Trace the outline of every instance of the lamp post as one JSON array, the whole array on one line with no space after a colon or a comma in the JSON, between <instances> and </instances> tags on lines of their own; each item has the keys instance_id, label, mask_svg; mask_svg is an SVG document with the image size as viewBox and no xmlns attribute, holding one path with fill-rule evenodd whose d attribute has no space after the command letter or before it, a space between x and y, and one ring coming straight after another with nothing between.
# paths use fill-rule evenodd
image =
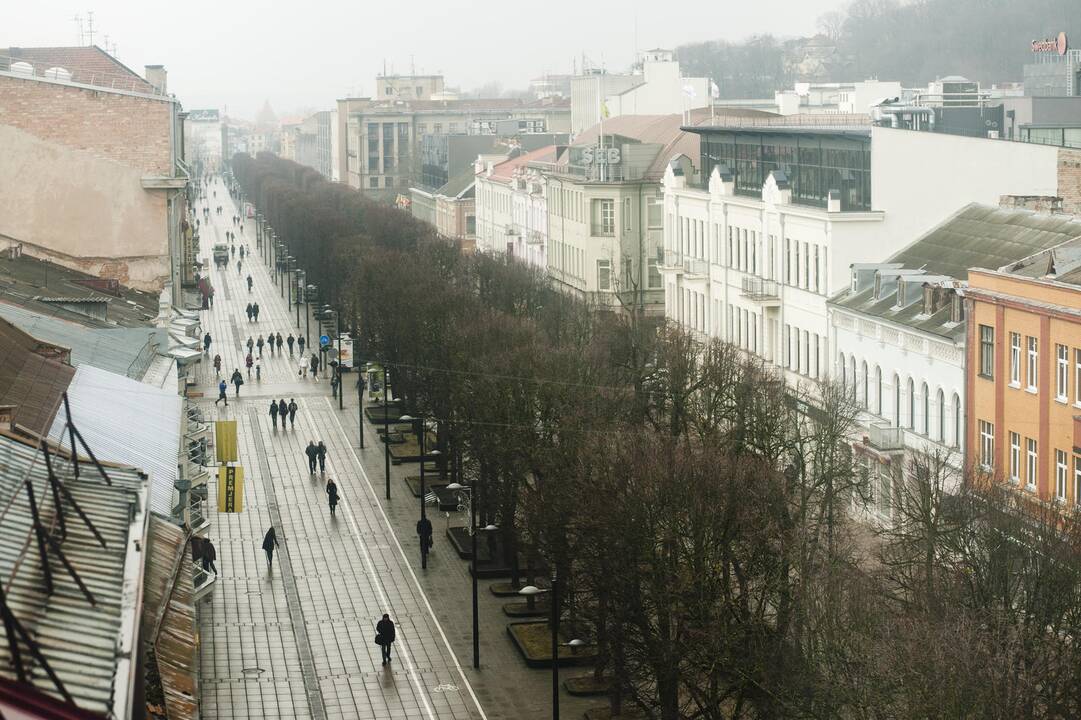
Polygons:
<instances>
[{"instance_id":1,"label":"lamp post","mask_svg":"<svg viewBox=\"0 0 1081 720\"><path fill-rule=\"evenodd\" d=\"M304 286L304 282L306 274L304 271L298 268L294 274L294 280L296 303L296 323L299 335L300 321L300 299Z\"/></svg>"},{"instance_id":2,"label":"lamp post","mask_svg":"<svg viewBox=\"0 0 1081 720\"><path fill-rule=\"evenodd\" d=\"M558 638L559 628L559 588L557 574L553 568L551 579L551 591L546 591L531 585L520 588L519 594L528 597L535 596L542 593L550 592L551 615L550 619L552 664L552 720L559 720L559 690L558 667L558 650L560 646ZM563 645L576 649L585 643L578 639L573 639Z\"/></svg>"},{"instance_id":3,"label":"lamp post","mask_svg":"<svg viewBox=\"0 0 1081 720\"><path fill-rule=\"evenodd\" d=\"M317 298L318 288L316 284L308 284L306 288L304 296L305 304L305 342L306 346L310 347L309 330L310 332L310 304L312 300Z\"/></svg>"},{"instance_id":4,"label":"lamp post","mask_svg":"<svg viewBox=\"0 0 1081 720\"><path fill-rule=\"evenodd\" d=\"M363 420L363 399L364 389L362 381L361 372L359 361L353 360L357 366L358 376L357 380L358 402L358 423L359 447L362 451L365 447L364 443Z\"/></svg>"},{"instance_id":5,"label":"lamp post","mask_svg":"<svg viewBox=\"0 0 1081 720\"><path fill-rule=\"evenodd\" d=\"M383 379L383 398L384 420L384 434L383 438L385 449L385 496L388 501L391 497L390 480L390 459L389 446L390 442L389 437L389 402L388 398L389 394L389 365L384 362L383 367L384 372Z\"/></svg>"},{"instance_id":6,"label":"lamp post","mask_svg":"<svg viewBox=\"0 0 1081 720\"><path fill-rule=\"evenodd\" d=\"M425 465L428 456L425 451L425 442L426 430L424 416L414 418L408 415L403 415L398 419L402 422L416 423L418 427L418 439L420 458L420 518L418 528L427 521L425 504L426 496L426 488ZM421 554L422 570L427 568L427 544L422 537L421 548ZM440 454L439 450L435 450L430 454L436 457Z\"/></svg>"},{"instance_id":7,"label":"lamp post","mask_svg":"<svg viewBox=\"0 0 1081 720\"><path fill-rule=\"evenodd\" d=\"M291 255L286 255L285 262L285 267L286 273L283 279L283 289L289 287L289 295L286 296L289 301L291 311L294 298L295 292L293 279L296 277L296 259Z\"/></svg>"},{"instance_id":8,"label":"lamp post","mask_svg":"<svg viewBox=\"0 0 1081 720\"><path fill-rule=\"evenodd\" d=\"M469 491L470 499L470 508L469 531L471 538L471 566L473 641L473 667L478 670L480 663L479 652L479 621L478 598L478 583L477 568L478 562L476 512L476 506L471 486L465 486L458 483L451 483L447 488L460 493ZM490 532L498 529L495 525L489 524L483 530Z\"/></svg>"}]
</instances>

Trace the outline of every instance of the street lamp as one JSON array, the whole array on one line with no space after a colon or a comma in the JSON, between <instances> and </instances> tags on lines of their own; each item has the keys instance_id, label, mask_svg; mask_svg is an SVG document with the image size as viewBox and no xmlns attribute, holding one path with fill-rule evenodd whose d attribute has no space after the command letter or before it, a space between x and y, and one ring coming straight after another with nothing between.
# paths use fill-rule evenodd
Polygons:
<instances>
[{"instance_id":1,"label":"street lamp","mask_svg":"<svg viewBox=\"0 0 1081 720\"><path fill-rule=\"evenodd\" d=\"M457 492L459 496L463 492L469 492L470 500L470 506L469 533L471 537L472 591L473 646L473 667L479 670L479 622L478 599L478 580L477 571L478 561L476 515L475 503L472 493L472 487L455 482L448 485L447 489ZM498 529L495 525L489 524L483 529L490 532Z\"/></svg>"},{"instance_id":2,"label":"street lamp","mask_svg":"<svg viewBox=\"0 0 1081 720\"><path fill-rule=\"evenodd\" d=\"M420 519L418 523L418 528L423 528L426 533L430 532L430 521L427 520L425 503L426 497L426 487L425 466L428 456L425 451L426 422L423 416L416 418L408 415L404 415L399 418L400 422L416 423L418 427L417 432L420 457ZM427 545L422 535L421 550L422 570L427 568ZM436 449L431 452L431 456L440 456L440 451Z\"/></svg>"},{"instance_id":3,"label":"street lamp","mask_svg":"<svg viewBox=\"0 0 1081 720\"><path fill-rule=\"evenodd\" d=\"M316 284L308 284L306 290L304 300L305 298L305 344L310 347L309 331L310 325L310 301L317 297L318 289Z\"/></svg>"},{"instance_id":4,"label":"street lamp","mask_svg":"<svg viewBox=\"0 0 1081 720\"><path fill-rule=\"evenodd\" d=\"M300 322L300 299L304 285L306 275L305 271L298 268L294 274L295 286L296 308L296 323L299 334Z\"/></svg>"},{"instance_id":5,"label":"street lamp","mask_svg":"<svg viewBox=\"0 0 1081 720\"><path fill-rule=\"evenodd\" d=\"M527 597L532 597L543 593L550 592L551 618L550 617L551 639L552 665L552 720L559 720L559 691L558 668L558 649L560 645L558 639L559 625L558 594L559 590L557 573L553 570L551 578L551 590L544 590L532 585L521 588L517 593ZM573 639L562 645L571 647L573 652L586 643L579 639Z\"/></svg>"},{"instance_id":6,"label":"street lamp","mask_svg":"<svg viewBox=\"0 0 1081 720\"><path fill-rule=\"evenodd\" d=\"M389 446L390 442L389 437L389 366L385 361L383 364L383 394L384 428L385 462L385 481L386 485L385 496L388 501L391 497L390 480L390 459Z\"/></svg>"},{"instance_id":7,"label":"street lamp","mask_svg":"<svg viewBox=\"0 0 1081 720\"><path fill-rule=\"evenodd\" d=\"M283 291L286 286L290 286L290 294L288 298L290 302L290 310L292 309L291 305L294 298L295 292L292 287L293 283L291 282L290 273L295 277L296 263L296 259L290 255L286 255L285 262L286 275L283 278Z\"/></svg>"}]
</instances>

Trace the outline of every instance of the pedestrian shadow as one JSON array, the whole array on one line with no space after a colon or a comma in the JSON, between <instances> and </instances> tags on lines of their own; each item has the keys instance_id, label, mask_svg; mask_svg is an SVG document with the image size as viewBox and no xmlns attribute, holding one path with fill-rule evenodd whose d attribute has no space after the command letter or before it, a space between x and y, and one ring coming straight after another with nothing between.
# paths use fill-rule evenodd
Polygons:
<instances>
[{"instance_id":1,"label":"pedestrian shadow","mask_svg":"<svg viewBox=\"0 0 1081 720\"><path fill-rule=\"evenodd\" d=\"M381 668L383 671L380 677L380 686L385 689L392 689L396 688L396 674L393 670L393 663L389 663Z\"/></svg>"}]
</instances>

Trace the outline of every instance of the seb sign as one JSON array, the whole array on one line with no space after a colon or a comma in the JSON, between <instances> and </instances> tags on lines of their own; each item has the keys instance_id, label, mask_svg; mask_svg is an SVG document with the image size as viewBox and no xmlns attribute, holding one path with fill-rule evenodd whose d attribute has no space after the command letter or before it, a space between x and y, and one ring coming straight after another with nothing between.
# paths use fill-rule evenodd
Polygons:
<instances>
[{"instance_id":1,"label":"seb sign","mask_svg":"<svg viewBox=\"0 0 1081 720\"><path fill-rule=\"evenodd\" d=\"M605 148L597 146L593 146L583 148L581 157L584 165L591 165L595 164L600 165L618 165L621 161L621 153L619 148Z\"/></svg>"},{"instance_id":2,"label":"seb sign","mask_svg":"<svg viewBox=\"0 0 1081 720\"><path fill-rule=\"evenodd\" d=\"M1031 41L1031 50L1035 53L1056 53L1059 55L1065 55L1068 49L1068 44L1066 32L1060 32L1056 38Z\"/></svg>"}]
</instances>

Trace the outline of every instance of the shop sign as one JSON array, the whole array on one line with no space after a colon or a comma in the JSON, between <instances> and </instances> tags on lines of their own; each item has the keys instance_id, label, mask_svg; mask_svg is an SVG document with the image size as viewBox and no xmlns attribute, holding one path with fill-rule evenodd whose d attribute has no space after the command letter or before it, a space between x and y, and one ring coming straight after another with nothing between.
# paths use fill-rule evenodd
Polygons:
<instances>
[{"instance_id":1,"label":"shop sign","mask_svg":"<svg viewBox=\"0 0 1081 720\"><path fill-rule=\"evenodd\" d=\"M1066 54L1068 49L1068 41L1065 31L1058 33L1057 37L1053 38L1031 41L1031 50L1035 53L1056 53L1061 56Z\"/></svg>"}]
</instances>

